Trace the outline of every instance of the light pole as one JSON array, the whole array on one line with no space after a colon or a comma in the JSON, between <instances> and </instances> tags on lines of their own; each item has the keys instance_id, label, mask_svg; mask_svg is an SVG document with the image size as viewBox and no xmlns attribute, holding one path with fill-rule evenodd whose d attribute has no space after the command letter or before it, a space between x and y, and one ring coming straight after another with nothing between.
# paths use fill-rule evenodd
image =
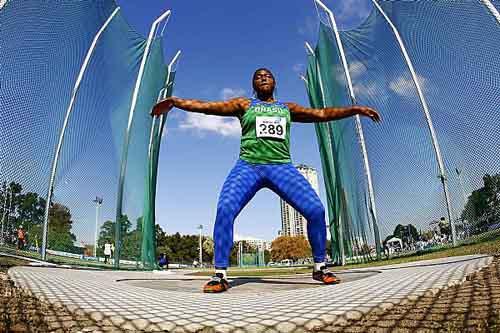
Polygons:
<instances>
[{"instance_id":1,"label":"light pole","mask_svg":"<svg viewBox=\"0 0 500 333\"><path fill-rule=\"evenodd\" d=\"M95 228L94 247L94 255L97 259L97 250L98 234L98 230L99 214L100 206L101 206L103 202L103 198L96 196L96 197L93 201L96 205L96 213Z\"/></svg>"},{"instance_id":2,"label":"light pole","mask_svg":"<svg viewBox=\"0 0 500 333\"><path fill-rule=\"evenodd\" d=\"M12 197L13 195L12 188L9 184L8 192L9 194L9 204L7 205L4 204L4 209L2 217L2 221L1 232L2 233L1 238L1 244L4 245L5 239L5 225L4 221L5 215L7 219L6 222L7 227L9 224L10 213L12 209ZM5 204L6 202L8 200L5 200ZM4 198L7 199L7 198L8 197Z\"/></svg>"},{"instance_id":3,"label":"light pole","mask_svg":"<svg viewBox=\"0 0 500 333\"><path fill-rule=\"evenodd\" d=\"M243 242L240 240L238 243L238 265L239 267L243 267Z\"/></svg>"},{"instance_id":4,"label":"light pole","mask_svg":"<svg viewBox=\"0 0 500 333\"><path fill-rule=\"evenodd\" d=\"M7 197L7 193L8 189L7 187L4 193L4 200L2 212L1 225L0 245L4 245L4 220L6 209Z\"/></svg>"},{"instance_id":5,"label":"light pole","mask_svg":"<svg viewBox=\"0 0 500 333\"><path fill-rule=\"evenodd\" d=\"M198 226L199 232L199 264L201 268L202 266L202 232L203 226L201 224Z\"/></svg>"},{"instance_id":6,"label":"light pole","mask_svg":"<svg viewBox=\"0 0 500 333\"><path fill-rule=\"evenodd\" d=\"M462 170L457 168L454 170L456 171L459 182L461 189L462 194L464 202L464 206L467 204L468 198L466 194L466 193L462 176Z\"/></svg>"}]
</instances>

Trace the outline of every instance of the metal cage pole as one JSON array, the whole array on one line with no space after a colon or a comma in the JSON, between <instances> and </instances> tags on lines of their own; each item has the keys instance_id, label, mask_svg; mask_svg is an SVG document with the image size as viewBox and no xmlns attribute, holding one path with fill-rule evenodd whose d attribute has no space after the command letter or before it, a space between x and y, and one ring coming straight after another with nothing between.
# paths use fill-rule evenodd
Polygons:
<instances>
[{"instance_id":1,"label":"metal cage pole","mask_svg":"<svg viewBox=\"0 0 500 333\"><path fill-rule=\"evenodd\" d=\"M94 244L94 258L95 256L98 262L97 250L98 244L98 232L99 218L99 214L100 208L103 202L103 198L99 197L95 196L97 197L92 201L96 204L96 216L95 225Z\"/></svg>"},{"instance_id":2,"label":"metal cage pole","mask_svg":"<svg viewBox=\"0 0 500 333\"><path fill-rule=\"evenodd\" d=\"M339 226L339 234L340 236L338 240L339 242L340 255L341 261L341 265L344 266L346 261L345 258L345 253L344 240L342 237L343 233L343 229L342 220L340 220ZM326 107L326 100L321 72L317 61L315 61L316 66L316 70L318 74L318 82L320 89L321 96L323 107ZM305 46L306 50L310 55L314 57L315 55L314 51L308 42L305 42ZM330 138L328 135L328 141L329 151L333 151L332 143ZM330 123L326 123L329 133L331 133Z\"/></svg>"},{"instance_id":3,"label":"metal cage pole","mask_svg":"<svg viewBox=\"0 0 500 333\"><path fill-rule=\"evenodd\" d=\"M135 86L129 111L128 123L126 128L123 148L120 168L117 198L117 209L115 225L115 242L114 265L117 269L119 266L119 260L121 252L121 222L123 203L123 199L124 183L127 163L131 128L134 114L137 103L139 91L144 73L145 67L149 54L154 37L155 38L159 24L169 18L171 14L171 10L167 10L153 22L151 27L143 56L141 62Z\"/></svg>"},{"instance_id":4,"label":"metal cage pole","mask_svg":"<svg viewBox=\"0 0 500 333\"><path fill-rule=\"evenodd\" d=\"M163 99L167 97L169 90L170 86L168 86L169 83L171 79L171 76L178 63L180 55L182 54L181 50L178 50L174 57L172 59L168 66L168 76L166 81L167 85L163 93ZM160 117L161 124L162 123L167 120L165 119L166 115L162 114ZM163 133L163 128L160 128L162 129L158 132L158 136L161 137ZM173 91L173 85L172 87L172 93ZM176 68L175 71L177 70Z\"/></svg>"},{"instance_id":5,"label":"metal cage pole","mask_svg":"<svg viewBox=\"0 0 500 333\"><path fill-rule=\"evenodd\" d=\"M455 224L453 218L451 202L447 184L447 178L445 166L444 164L440 147L432 121L429 109L419 82L417 75L402 39L397 29L389 18L380 6L376 0L372 0L374 5L384 18L391 28L399 45L401 51L411 74L421 103L430 133L439 169L439 177L442 183L443 191L445 199L448 217L451 229L453 245L457 244Z\"/></svg>"},{"instance_id":6,"label":"metal cage pole","mask_svg":"<svg viewBox=\"0 0 500 333\"><path fill-rule=\"evenodd\" d=\"M203 264L203 256L202 239L202 233L203 227L201 224L198 226L199 232L199 267L201 268Z\"/></svg>"},{"instance_id":7,"label":"metal cage pole","mask_svg":"<svg viewBox=\"0 0 500 333\"><path fill-rule=\"evenodd\" d=\"M368 193L370 204L370 211L372 219L377 256L377 258L381 258L381 247L380 236L378 226L378 222L372 178L371 169L369 161L363 129L359 115L355 115L355 121L356 129L362 154ZM314 0L317 5L318 5L327 13L330 25L333 30L338 47L348 86L351 101L353 105L357 104L351 78L343 46L333 13L328 7L319 0Z\"/></svg>"},{"instance_id":8,"label":"metal cage pole","mask_svg":"<svg viewBox=\"0 0 500 333\"><path fill-rule=\"evenodd\" d=\"M154 225L156 218L155 212L156 208L155 204L156 192L156 174L158 166L158 159L159 149L155 152L155 156L153 156L154 144L155 140L161 140L161 137L163 129L164 119L163 113L160 117L152 117L148 150L148 171L150 175L150 179L154 184L148 182L149 188L147 188L150 197L149 198L151 207L150 212L153 215L151 219ZM167 74L164 86L160 91L157 98L157 102L159 102L167 97L172 90L170 90L171 78L174 66L176 65L182 51L178 50L167 67ZM144 258L143 253L144 249L141 244L141 258L144 265ZM155 133L156 124L158 124L159 128L156 138ZM145 225L143 225L143 233L145 229ZM153 244L156 244L154 238L153 239ZM165 26L164 26L161 33L163 33ZM156 164L152 163L156 160ZM147 220L143 219L143 223ZM143 243L145 239L143 236ZM153 245L153 252L155 245Z\"/></svg>"},{"instance_id":9,"label":"metal cage pole","mask_svg":"<svg viewBox=\"0 0 500 333\"><path fill-rule=\"evenodd\" d=\"M181 50L178 50L175 55L172 59L167 68L167 76L165 82L165 86L160 92L157 101L158 102L167 98L168 93L169 89L169 84L172 72L174 67L178 61L181 54ZM154 131L155 125L157 118L155 117L152 121L148 151L148 157L151 158L153 144L154 138ZM158 117L160 125L161 126L165 115L163 114ZM158 136L161 136L162 130L158 131Z\"/></svg>"},{"instance_id":10,"label":"metal cage pole","mask_svg":"<svg viewBox=\"0 0 500 333\"><path fill-rule=\"evenodd\" d=\"M7 193L5 192L3 196L4 196L4 203L2 209L1 226L0 244L0 245L4 245L4 218L6 205L7 199Z\"/></svg>"},{"instance_id":11,"label":"metal cage pole","mask_svg":"<svg viewBox=\"0 0 500 333\"><path fill-rule=\"evenodd\" d=\"M9 196L11 197L11 193L12 191L10 185L9 186L8 190L6 187L6 190L4 194L4 202L2 210L1 229L0 241L0 245L4 245L5 241L4 234L4 220L6 213L7 195L7 191L10 190L9 192ZM9 210L9 215L10 213L10 208Z\"/></svg>"},{"instance_id":12,"label":"metal cage pole","mask_svg":"<svg viewBox=\"0 0 500 333\"><path fill-rule=\"evenodd\" d=\"M84 74L87 68L98 40L104 31L121 8L117 7L105 22L95 36L87 53L74 86L61 131L55 153L52 163L52 167L47 194L46 204L43 228L41 256L42 260L46 260L47 237L49 214L52 198L56 173L58 165L60 152L63 144L66 130L70 116L73 110L75 100Z\"/></svg>"},{"instance_id":13,"label":"metal cage pole","mask_svg":"<svg viewBox=\"0 0 500 333\"><path fill-rule=\"evenodd\" d=\"M481 0L481 1L487 8L496 19L499 24L500 24L500 14L496 8L491 2L492 1L486 0Z\"/></svg>"}]
</instances>

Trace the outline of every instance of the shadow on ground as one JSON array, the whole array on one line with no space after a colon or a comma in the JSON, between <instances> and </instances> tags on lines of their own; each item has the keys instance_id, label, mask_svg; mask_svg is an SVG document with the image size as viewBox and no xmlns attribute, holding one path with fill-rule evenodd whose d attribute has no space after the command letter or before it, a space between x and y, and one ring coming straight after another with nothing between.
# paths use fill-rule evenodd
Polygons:
<instances>
[{"instance_id":1,"label":"shadow on ground","mask_svg":"<svg viewBox=\"0 0 500 333\"><path fill-rule=\"evenodd\" d=\"M229 278L231 286L227 294L257 294L265 296L267 294L284 291L321 287L325 285L312 279L310 274L303 274L294 276L256 277L239 277ZM203 286L207 281L207 277L196 277L198 278L188 279L184 278L180 279L173 278L157 279L126 279L118 280L118 282L123 283L137 287L159 290L179 291L193 293L202 293ZM379 273L375 271L355 272L347 272L337 274L343 283L354 281L369 277Z\"/></svg>"}]
</instances>

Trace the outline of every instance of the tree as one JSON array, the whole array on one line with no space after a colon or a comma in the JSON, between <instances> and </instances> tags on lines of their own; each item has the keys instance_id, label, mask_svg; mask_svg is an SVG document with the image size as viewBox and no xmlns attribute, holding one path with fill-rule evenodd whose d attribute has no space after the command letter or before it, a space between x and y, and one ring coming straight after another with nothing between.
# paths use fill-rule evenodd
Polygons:
<instances>
[{"instance_id":1,"label":"tree","mask_svg":"<svg viewBox=\"0 0 500 333\"><path fill-rule=\"evenodd\" d=\"M493 226L500 223L500 174L493 175L485 174L483 177L484 186L477 190L473 191L469 197L461 216L462 221L467 221L471 228L471 233L479 233L487 231L489 227Z\"/></svg>"},{"instance_id":2,"label":"tree","mask_svg":"<svg viewBox=\"0 0 500 333\"><path fill-rule=\"evenodd\" d=\"M160 225L156 224L155 227L156 250L156 257L159 257L161 253L166 253L168 257L169 256L169 260L171 260L169 254L173 252L172 251L166 244L167 244L167 236L165 232L163 230Z\"/></svg>"},{"instance_id":3,"label":"tree","mask_svg":"<svg viewBox=\"0 0 500 333\"><path fill-rule=\"evenodd\" d=\"M392 234L390 235L389 235L385 238L383 242L382 242L384 247L385 247L387 243L391 238L396 237Z\"/></svg>"},{"instance_id":4,"label":"tree","mask_svg":"<svg viewBox=\"0 0 500 333\"><path fill-rule=\"evenodd\" d=\"M286 259L291 259L295 261L300 258L305 258L311 256L311 249L308 241L302 236L280 236L272 242L271 259L274 261L280 261Z\"/></svg>"},{"instance_id":5,"label":"tree","mask_svg":"<svg viewBox=\"0 0 500 333\"><path fill-rule=\"evenodd\" d=\"M253 244L245 240L239 240L241 241L237 241L233 242L233 246L230 255L230 264L234 266L240 265L239 264L238 259L239 243L243 244L242 245L242 250L244 254L255 253L257 252L257 247Z\"/></svg>"},{"instance_id":6,"label":"tree","mask_svg":"<svg viewBox=\"0 0 500 333\"><path fill-rule=\"evenodd\" d=\"M25 196L20 196L21 199L26 199L26 201L20 200L17 212L17 216L14 218L16 230L21 224L26 231L28 244L37 247L41 246L43 234L43 219L45 208L45 200L41 198L35 193L29 193ZM71 231L73 222L71 218L71 214L69 208L59 203L53 203L49 210L49 219L47 237L47 248L52 250L68 252L75 252L74 242L76 241L76 237Z\"/></svg>"},{"instance_id":7,"label":"tree","mask_svg":"<svg viewBox=\"0 0 500 333\"><path fill-rule=\"evenodd\" d=\"M264 251L264 261L266 265L271 261L271 251L270 251L266 249Z\"/></svg>"},{"instance_id":8,"label":"tree","mask_svg":"<svg viewBox=\"0 0 500 333\"><path fill-rule=\"evenodd\" d=\"M451 227L448 221L443 217L442 216L438 222L439 232L442 235L451 236Z\"/></svg>"},{"instance_id":9,"label":"tree","mask_svg":"<svg viewBox=\"0 0 500 333\"><path fill-rule=\"evenodd\" d=\"M187 263L192 263L196 259L198 259L199 254L198 249L199 235L182 235L178 232L172 235L166 235L160 227L156 227L157 243L157 253L166 253L170 262Z\"/></svg>"},{"instance_id":10,"label":"tree","mask_svg":"<svg viewBox=\"0 0 500 333\"><path fill-rule=\"evenodd\" d=\"M4 237L4 241L8 244L15 245L16 241L16 231L22 223L17 217L17 213L19 204L22 200L21 198L22 187L20 184L13 182L9 183L3 182L0 189L0 219L3 225ZM26 230L28 225L25 226Z\"/></svg>"},{"instance_id":11,"label":"tree","mask_svg":"<svg viewBox=\"0 0 500 333\"><path fill-rule=\"evenodd\" d=\"M17 207L17 217L20 223L26 223L30 222L34 224L41 224L44 222L44 218L46 203L46 199L39 197L37 193L29 192L19 196L19 201Z\"/></svg>"},{"instance_id":12,"label":"tree","mask_svg":"<svg viewBox=\"0 0 500 333\"><path fill-rule=\"evenodd\" d=\"M36 193L32 192L23 193L23 188L21 184L13 182L7 184L5 181L0 187L0 220L3 216L5 241L11 245L15 245L17 236L16 231L22 225L26 232L26 239L28 247L33 246L39 248L42 244L43 225L46 207L46 200ZM49 218L47 240L47 247L53 250L76 252L74 244L76 237L71 231L73 222L71 218L70 208L60 203L53 202L49 210Z\"/></svg>"},{"instance_id":13,"label":"tree","mask_svg":"<svg viewBox=\"0 0 500 333\"><path fill-rule=\"evenodd\" d=\"M401 239L403 243L403 244L407 244L418 241L419 239L419 235L418 231L415 226L411 224L405 225L398 224L395 229L393 233L394 236Z\"/></svg>"},{"instance_id":14,"label":"tree","mask_svg":"<svg viewBox=\"0 0 500 333\"><path fill-rule=\"evenodd\" d=\"M159 225L155 225L156 242L157 246L156 251L157 257L162 253L166 254L170 262L183 263L191 263L195 260L199 260L199 235L182 235L178 232L171 235L166 234ZM203 263L208 263L213 261L214 249L214 240L210 237L204 236L202 239Z\"/></svg>"},{"instance_id":15,"label":"tree","mask_svg":"<svg viewBox=\"0 0 500 333\"><path fill-rule=\"evenodd\" d=\"M97 252L99 256L104 256L103 250L106 243L115 244L115 234L116 222L108 220L101 225L100 230L98 241L98 248ZM127 215L122 215L120 222L122 242L122 257L129 253L125 252L123 248L128 248L126 241L128 238L132 224L129 220Z\"/></svg>"},{"instance_id":16,"label":"tree","mask_svg":"<svg viewBox=\"0 0 500 333\"><path fill-rule=\"evenodd\" d=\"M428 231L421 232L421 236L420 234L421 239L425 241L429 241L433 239L434 237L434 232L432 230L428 230Z\"/></svg>"},{"instance_id":17,"label":"tree","mask_svg":"<svg viewBox=\"0 0 500 333\"><path fill-rule=\"evenodd\" d=\"M48 248L54 250L71 252L74 251L74 243L76 240L76 236L71 232L72 226L71 214L69 208L63 205L54 202L49 210L48 239Z\"/></svg>"},{"instance_id":18,"label":"tree","mask_svg":"<svg viewBox=\"0 0 500 333\"><path fill-rule=\"evenodd\" d=\"M202 241L202 250L203 248L204 261L208 262L212 262L213 261L214 251L214 242L212 238L210 237L204 237Z\"/></svg>"}]
</instances>

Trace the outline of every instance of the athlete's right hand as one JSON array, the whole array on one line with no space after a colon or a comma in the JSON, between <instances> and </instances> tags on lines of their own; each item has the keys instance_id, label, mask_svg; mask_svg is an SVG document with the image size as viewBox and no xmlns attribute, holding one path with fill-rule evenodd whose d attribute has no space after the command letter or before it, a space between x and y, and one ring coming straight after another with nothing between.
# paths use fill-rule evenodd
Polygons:
<instances>
[{"instance_id":1,"label":"athlete's right hand","mask_svg":"<svg viewBox=\"0 0 500 333\"><path fill-rule=\"evenodd\" d=\"M175 97L168 97L155 105L152 110L151 115L152 116L159 116L163 114L167 113L174 107L174 103Z\"/></svg>"}]
</instances>

